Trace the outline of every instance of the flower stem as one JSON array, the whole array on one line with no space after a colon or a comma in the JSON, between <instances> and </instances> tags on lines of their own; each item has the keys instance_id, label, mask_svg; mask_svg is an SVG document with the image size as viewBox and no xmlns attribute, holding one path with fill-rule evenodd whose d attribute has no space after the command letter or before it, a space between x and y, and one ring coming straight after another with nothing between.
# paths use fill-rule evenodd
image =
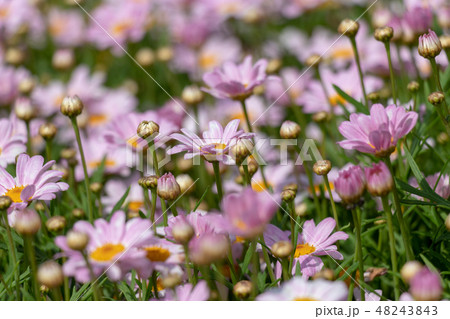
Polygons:
<instances>
[{"instance_id":1,"label":"flower stem","mask_svg":"<svg viewBox=\"0 0 450 319\"><path fill-rule=\"evenodd\" d=\"M197 283L193 281L195 280L194 279L192 275L192 271L190 268L189 249L188 244L184 244L183 247L184 248L185 260L186 274L187 272L189 282L194 285Z\"/></svg>"},{"instance_id":2,"label":"flower stem","mask_svg":"<svg viewBox=\"0 0 450 319\"><path fill-rule=\"evenodd\" d=\"M355 57L355 59L357 66L359 74L360 79L361 87L364 97L366 107L368 108L368 101L365 87L364 82L363 74L361 66L360 59L358 51L356 42L355 37L350 37L351 42Z\"/></svg>"},{"instance_id":3,"label":"flower stem","mask_svg":"<svg viewBox=\"0 0 450 319\"><path fill-rule=\"evenodd\" d=\"M383 207L385 211L388 227L389 238L390 244L391 257L392 267L392 271L396 274L393 276L394 284L394 291L395 299L399 301L399 297L398 276L397 278L398 271L397 260L397 256L395 248L395 242L393 226L392 217L392 213L390 209L388 201L387 196L382 196L382 201Z\"/></svg>"},{"instance_id":4,"label":"flower stem","mask_svg":"<svg viewBox=\"0 0 450 319\"><path fill-rule=\"evenodd\" d=\"M249 118L246 106L245 100L241 100L242 109L244 114L244 116L246 120L246 122L249 132L253 133L253 130L251 122Z\"/></svg>"},{"instance_id":5,"label":"flower stem","mask_svg":"<svg viewBox=\"0 0 450 319\"><path fill-rule=\"evenodd\" d=\"M151 224L154 230L154 231L156 235L156 226L154 226L155 220L156 205L157 197L157 192L155 188L152 188L151 191L151 197L152 195L151 204L151 209L150 218Z\"/></svg>"},{"instance_id":6,"label":"flower stem","mask_svg":"<svg viewBox=\"0 0 450 319\"><path fill-rule=\"evenodd\" d=\"M440 92L445 93L445 92L443 89L440 81L439 70L437 66L436 62L434 58L433 57L430 61L432 68L436 84L437 87ZM448 106L446 102L445 97L443 101L443 102L445 114L444 115L446 121L449 114L449 111Z\"/></svg>"},{"instance_id":7,"label":"flower stem","mask_svg":"<svg viewBox=\"0 0 450 319\"><path fill-rule=\"evenodd\" d=\"M74 130L82 162L82 164L85 180L84 178L85 189L87 197L88 205L88 217L90 222L94 221L93 220L93 212L91 196L90 187L89 177L87 169L86 161L80 135L80 133L76 118L71 118L72 125Z\"/></svg>"},{"instance_id":8,"label":"flower stem","mask_svg":"<svg viewBox=\"0 0 450 319\"><path fill-rule=\"evenodd\" d=\"M248 165L245 163L243 163L242 168L243 166L244 174L244 181L246 186L251 186L251 180L248 169Z\"/></svg>"},{"instance_id":9,"label":"flower stem","mask_svg":"<svg viewBox=\"0 0 450 319\"><path fill-rule=\"evenodd\" d=\"M47 161L50 161L51 159L52 154L51 153L51 146L52 142L53 141L49 140L47 141L46 142L46 153Z\"/></svg>"},{"instance_id":10,"label":"flower stem","mask_svg":"<svg viewBox=\"0 0 450 319\"><path fill-rule=\"evenodd\" d=\"M356 236L356 245L355 249L357 252L358 263L359 269L359 280L361 286L364 281L364 274L363 259L362 248L361 233L361 229L360 216L358 216L359 210L353 209L352 211L353 217ZM364 289L360 288L361 294L361 301L365 301L365 296Z\"/></svg>"},{"instance_id":11,"label":"flower stem","mask_svg":"<svg viewBox=\"0 0 450 319\"><path fill-rule=\"evenodd\" d=\"M387 54L388 61L390 73L390 77L392 90L392 94L394 102L394 104L397 104L397 95L395 83L394 72L392 64L390 48L390 42L386 41L388 42L385 42L385 46Z\"/></svg>"},{"instance_id":12,"label":"flower stem","mask_svg":"<svg viewBox=\"0 0 450 319\"><path fill-rule=\"evenodd\" d=\"M164 199L160 198L161 207L163 216L163 224L166 228L168 226L168 222L167 209L166 203Z\"/></svg>"},{"instance_id":13,"label":"flower stem","mask_svg":"<svg viewBox=\"0 0 450 319\"><path fill-rule=\"evenodd\" d=\"M327 174L323 176L325 183L326 188L328 192L330 198L333 215L336 222L336 229L338 230L340 229L336 207L333 197Z\"/></svg>"},{"instance_id":14,"label":"flower stem","mask_svg":"<svg viewBox=\"0 0 450 319\"><path fill-rule=\"evenodd\" d=\"M264 236L262 235L261 234L260 238L262 249L263 257L266 264L266 267L268 271L269 277L272 283L274 283L276 280L271 264L269 256L267 250L265 246Z\"/></svg>"},{"instance_id":15,"label":"flower stem","mask_svg":"<svg viewBox=\"0 0 450 319\"><path fill-rule=\"evenodd\" d=\"M30 121L26 120L28 121L25 121L27 136L26 150L28 155L32 156L32 141L30 125Z\"/></svg>"},{"instance_id":16,"label":"flower stem","mask_svg":"<svg viewBox=\"0 0 450 319\"><path fill-rule=\"evenodd\" d=\"M250 299L254 299L258 293L258 274L260 269L259 268L259 261L258 254L256 250L257 243L256 239L251 242L251 245L249 249L251 249L252 255L252 260L253 266L251 278L253 286L252 294L252 298Z\"/></svg>"},{"instance_id":17,"label":"flower stem","mask_svg":"<svg viewBox=\"0 0 450 319\"><path fill-rule=\"evenodd\" d=\"M221 180L219 162L217 161L213 161L212 163L214 170L215 177L218 195L219 199L219 203L221 203L223 196L222 184Z\"/></svg>"},{"instance_id":18,"label":"flower stem","mask_svg":"<svg viewBox=\"0 0 450 319\"><path fill-rule=\"evenodd\" d=\"M63 287L64 293L64 299L65 301L69 301L70 299L69 280L67 276L64 276L63 283L64 289ZM62 258L63 264L66 262L66 257L64 257Z\"/></svg>"},{"instance_id":19,"label":"flower stem","mask_svg":"<svg viewBox=\"0 0 450 319\"><path fill-rule=\"evenodd\" d=\"M294 258L295 252L297 245L298 236L296 236L296 231L294 215L295 217L295 207L294 200L293 200L288 203L288 204L291 216L290 220L291 230L291 238L292 250L289 261L289 268L288 266L289 275L289 277L292 272L292 270L294 263Z\"/></svg>"},{"instance_id":20,"label":"flower stem","mask_svg":"<svg viewBox=\"0 0 450 319\"><path fill-rule=\"evenodd\" d=\"M12 235L11 228L8 221L7 212L8 211L4 210L0 212L4 219L4 220L9 247L11 260L12 264L12 268L14 272L15 283L16 289L16 301L20 300L20 282L19 273L18 269L15 268L19 265L17 265L17 260L16 249Z\"/></svg>"},{"instance_id":21,"label":"flower stem","mask_svg":"<svg viewBox=\"0 0 450 319\"><path fill-rule=\"evenodd\" d=\"M152 140L148 142L149 150L150 150L152 154L153 166L155 173L155 175L159 178L160 176L159 165L156 150L154 143L154 140Z\"/></svg>"},{"instance_id":22,"label":"flower stem","mask_svg":"<svg viewBox=\"0 0 450 319\"><path fill-rule=\"evenodd\" d=\"M83 257L84 259L90 275L91 281L93 281L92 286L93 284L93 291L94 301L99 301L100 299L99 294L96 277L93 270L92 266L89 261L89 259L86 253L84 252L82 252Z\"/></svg>"},{"instance_id":23,"label":"flower stem","mask_svg":"<svg viewBox=\"0 0 450 319\"><path fill-rule=\"evenodd\" d=\"M37 279L37 271L36 260L34 251L32 243L32 237L28 235L25 235L23 239L24 239L24 244L29 264L30 264L33 287L36 301L40 300L40 296L39 287Z\"/></svg>"}]
</instances>

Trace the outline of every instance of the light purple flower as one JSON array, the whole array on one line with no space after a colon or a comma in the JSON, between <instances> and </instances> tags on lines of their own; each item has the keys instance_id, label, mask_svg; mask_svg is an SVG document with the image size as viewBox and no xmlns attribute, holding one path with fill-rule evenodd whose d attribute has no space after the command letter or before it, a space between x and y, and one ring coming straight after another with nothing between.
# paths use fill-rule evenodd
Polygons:
<instances>
[{"instance_id":1,"label":"light purple flower","mask_svg":"<svg viewBox=\"0 0 450 319\"><path fill-rule=\"evenodd\" d=\"M352 165L346 169L340 171L338 176L334 183L335 189L337 193L344 203L351 204L358 202L365 190L366 182L363 171L360 166Z\"/></svg>"},{"instance_id":2,"label":"light purple flower","mask_svg":"<svg viewBox=\"0 0 450 319\"><path fill-rule=\"evenodd\" d=\"M370 115L355 113L350 115L350 121L343 122L339 127L339 132L347 139L337 143L344 149L355 149L361 152L366 153L374 154L379 157L385 157L391 154L395 149L398 140L408 134L414 128L419 115L415 112L408 112L402 107L398 107L395 105L391 105L385 108L380 104L374 104L371 108Z\"/></svg>"},{"instance_id":3,"label":"light purple flower","mask_svg":"<svg viewBox=\"0 0 450 319\"><path fill-rule=\"evenodd\" d=\"M252 56L247 56L242 64L237 65L237 64L230 62L225 62L221 69L218 68L211 72L207 73L202 77L208 88L204 90L214 96L223 99L244 100L253 94L253 89L264 82L266 78L266 74L267 60L259 60L254 66L252 63Z\"/></svg>"},{"instance_id":4,"label":"light purple flower","mask_svg":"<svg viewBox=\"0 0 450 319\"><path fill-rule=\"evenodd\" d=\"M384 196L390 192L394 186L394 182L391 173L389 169L384 162L380 162L375 164L371 167L366 167L364 171L367 183L367 188L370 194L374 196Z\"/></svg>"},{"instance_id":5,"label":"light purple flower","mask_svg":"<svg viewBox=\"0 0 450 319\"><path fill-rule=\"evenodd\" d=\"M439 55L442 50L442 45L440 41L435 32L430 29L429 28L428 33L429 34L426 33L420 36L419 39L418 51L421 56L428 59L433 58L434 58Z\"/></svg>"},{"instance_id":6,"label":"light purple flower","mask_svg":"<svg viewBox=\"0 0 450 319\"><path fill-rule=\"evenodd\" d=\"M443 289L440 276L426 267L424 267L410 280L410 292L415 300L424 301L435 301L440 300L442 295Z\"/></svg>"},{"instance_id":7,"label":"light purple flower","mask_svg":"<svg viewBox=\"0 0 450 319\"><path fill-rule=\"evenodd\" d=\"M78 11L72 10L67 10L65 11L54 8L52 8L48 14L48 26L49 32L56 44L60 46L67 47L74 47L79 45L83 42L85 33L84 26L84 20L82 16Z\"/></svg>"},{"instance_id":8,"label":"light purple flower","mask_svg":"<svg viewBox=\"0 0 450 319\"><path fill-rule=\"evenodd\" d=\"M450 178L448 174L444 174L436 173L434 174L425 178L430 187L434 190L437 194L447 200L450 196ZM419 187L418 181L414 178L409 181L410 186Z\"/></svg>"}]
</instances>

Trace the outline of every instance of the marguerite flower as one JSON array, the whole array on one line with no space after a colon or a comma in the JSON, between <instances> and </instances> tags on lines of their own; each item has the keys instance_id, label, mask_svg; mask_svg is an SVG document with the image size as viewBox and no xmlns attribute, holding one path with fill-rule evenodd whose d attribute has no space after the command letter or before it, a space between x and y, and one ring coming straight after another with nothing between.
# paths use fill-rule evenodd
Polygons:
<instances>
[{"instance_id":1,"label":"marguerite flower","mask_svg":"<svg viewBox=\"0 0 450 319\"><path fill-rule=\"evenodd\" d=\"M26 154L20 154L17 159L16 174L15 178L10 175L3 167L0 167L0 195L9 196L13 202L10 210L25 208L32 200L51 200L55 198L57 193L68 189L68 184L60 181L62 177L63 173L57 170L48 170L54 165L55 161L50 161L44 165L44 158L39 155L31 157Z\"/></svg>"},{"instance_id":2,"label":"marguerite flower","mask_svg":"<svg viewBox=\"0 0 450 319\"><path fill-rule=\"evenodd\" d=\"M167 154L174 154L182 152L187 152L184 157L185 159L189 159L200 154L206 160L210 162L219 161L229 164L234 164L233 158L229 155L229 151L232 146L234 146L239 139L249 139L253 137L253 133L246 133L242 130L238 130L240 120L233 120L223 129L222 125L216 121L209 122L209 130L202 133L203 139L198 136L194 133L186 129L180 129L183 134L175 133L171 135L172 138L182 143L182 145L178 145L168 150Z\"/></svg>"}]
</instances>

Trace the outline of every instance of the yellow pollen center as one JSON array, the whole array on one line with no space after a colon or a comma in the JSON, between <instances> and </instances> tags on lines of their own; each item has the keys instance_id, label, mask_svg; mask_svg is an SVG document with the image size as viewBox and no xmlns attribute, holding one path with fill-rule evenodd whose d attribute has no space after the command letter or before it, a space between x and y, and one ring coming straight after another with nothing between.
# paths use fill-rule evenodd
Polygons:
<instances>
[{"instance_id":1,"label":"yellow pollen center","mask_svg":"<svg viewBox=\"0 0 450 319\"><path fill-rule=\"evenodd\" d=\"M310 246L307 242L306 244L301 244L297 245L294 255L296 259L297 258L304 255L308 255L312 253L316 250L314 246Z\"/></svg>"},{"instance_id":2,"label":"yellow pollen center","mask_svg":"<svg viewBox=\"0 0 450 319\"><path fill-rule=\"evenodd\" d=\"M348 59L353 57L353 51L351 47L347 47L349 48L339 48L335 50L333 50L332 54L332 58L341 59Z\"/></svg>"},{"instance_id":3,"label":"yellow pollen center","mask_svg":"<svg viewBox=\"0 0 450 319\"><path fill-rule=\"evenodd\" d=\"M93 169L95 169L99 167L101 165L102 161L92 161L88 163L88 166ZM107 159L105 162L105 166L108 167L114 167L116 164L117 163L113 160L111 160Z\"/></svg>"},{"instance_id":4,"label":"yellow pollen center","mask_svg":"<svg viewBox=\"0 0 450 319\"><path fill-rule=\"evenodd\" d=\"M139 209L143 206L143 202L141 201L131 201L128 206L129 209L133 211L139 211Z\"/></svg>"},{"instance_id":5,"label":"yellow pollen center","mask_svg":"<svg viewBox=\"0 0 450 319\"><path fill-rule=\"evenodd\" d=\"M95 249L90 255L91 258L96 261L101 262L105 262L110 261L119 253L124 251L125 247L121 244L116 244L108 243Z\"/></svg>"},{"instance_id":6,"label":"yellow pollen center","mask_svg":"<svg viewBox=\"0 0 450 319\"><path fill-rule=\"evenodd\" d=\"M23 202L21 198L21 193L26 186L16 186L10 189L8 189L6 193L2 195L10 197L12 201L16 203L20 203Z\"/></svg>"},{"instance_id":7,"label":"yellow pollen center","mask_svg":"<svg viewBox=\"0 0 450 319\"><path fill-rule=\"evenodd\" d=\"M253 181L252 179L252 183L251 185L252 189L256 192L262 192L266 190L267 190L267 186L266 188L264 181ZM272 187L273 189L273 185L268 182L268 186L269 188Z\"/></svg>"},{"instance_id":8,"label":"yellow pollen center","mask_svg":"<svg viewBox=\"0 0 450 319\"><path fill-rule=\"evenodd\" d=\"M156 262L163 262L167 260L170 256L171 255L168 249L157 246L151 246L149 247L145 247L144 249L147 253L146 257L151 261Z\"/></svg>"},{"instance_id":9,"label":"yellow pollen center","mask_svg":"<svg viewBox=\"0 0 450 319\"><path fill-rule=\"evenodd\" d=\"M56 36L60 35L63 32L64 28L64 23L63 19L57 19L51 23L49 27L49 31L51 35Z\"/></svg>"},{"instance_id":10,"label":"yellow pollen center","mask_svg":"<svg viewBox=\"0 0 450 319\"><path fill-rule=\"evenodd\" d=\"M100 125L106 122L108 118L105 114L94 114L89 116L89 124L94 125L92 126Z\"/></svg>"},{"instance_id":11,"label":"yellow pollen center","mask_svg":"<svg viewBox=\"0 0 450 319\"><path fill-rule=\"evenodd\" d=\"M342 97L339 95L337 94L329 97L329 101L332 106L337 106L341 104L343 104L343 106L346 102L346 100Z\"/></svg>"},{"instance_id":12,"label":"yellow pollen center","mask_svg":"<svg viewBox=\"0 0 450 319\"><path fill-rule=\"evenodd\" d=\"M217 65L218 63L216 55L212 54L208 53L210 54L205 53L200 56L198 60L199 66L204 69L209 69Z\"/></svg>"},{"instance_id":13,"label":"yellow pollen center","mask_svg":"<svg viewBox=\"0 0 450 319\"><path fill-rule=\"evenodd\" d=\"M113 34L117 36L121 35L129 29L132 25L133 24L129 21L122 21L113 26L112 31Z\"/></svg>"},{"instance_id":14,"label":"yellow pollen center","mask_svg":"<svg viewBox=\"0 0 450 319\"><path fill-rule=\"evenodd\" d=\"M132 137L127 140L127 144L137 149L139 145L138 140L139 140L138 137L134 136Z\"/></svg>"},{"instance_id":15,"label":"yellow pollen center","mask_svg":"<svg viewBox=\"0 0 450 319\"><path fill-rule=\"evenodd\" d=\"M247 228L247 224L241 220L235 220L233 223L235 227L236 227L241 230L246 230Z\"/></svg>"},{"instance_id":16,"label":"yellow pollen center","mask_svg":"<svg viewBox=\"0 0 450 319\"><path fill-rule=\"evenodd\" d=\"M245 238L244 238L240 236L236 236L235 242L233 243L243 243L245 242Z\"/></svg>"},{"instance_id":17,"label":"yellow pollen center","mask_svg":"<svg viewBox=\"0 0 450 319\"><path fill-rule=\"evenodd\" d=\"M297 297L292 300L293 301L317 301L319 300L307 297Z\"/></svg>"}]
</instances>

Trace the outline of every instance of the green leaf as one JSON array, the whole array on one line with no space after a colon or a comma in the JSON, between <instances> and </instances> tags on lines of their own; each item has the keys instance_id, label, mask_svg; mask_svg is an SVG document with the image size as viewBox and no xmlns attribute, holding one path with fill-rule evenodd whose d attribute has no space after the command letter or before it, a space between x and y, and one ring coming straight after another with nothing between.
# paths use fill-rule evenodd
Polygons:
<instances>
[{"instance_id":1,"label":"green leaf","mask_svg":"<svg viewBox=\"0 0 450 319\"><path fill-rule=\"evenodd\" d=\"M195 212L203 200L207 193L210 187L211 186L207 187L205 191L202 195L198 202L196 204L193 210L193 212Z\"/></svg>"},{"instance_id":2,"label":"green leaf","mask_svg":"<svg viewBox=\"0 0 450 319\"><path fill-rule=\"evenodd\" d=\"M111 215L115 212L121 209L130 191L131 186L129 186L127 190L124 194L114 206L112 210L110 215Z\"/></svg>"},{"instance_id":3,"label":"green leaf","mask_svg":"<svg viewBox=\"0 0 450 319\"><path fill-rule=\"evenodd\" d=\"M337 93L348 102L354 106L358 112L362 113L367 114L369 113L367 107L363 104L352 97L345 92L337 86L333 84L333 86Z\"/></svg>"}]
</instances>

